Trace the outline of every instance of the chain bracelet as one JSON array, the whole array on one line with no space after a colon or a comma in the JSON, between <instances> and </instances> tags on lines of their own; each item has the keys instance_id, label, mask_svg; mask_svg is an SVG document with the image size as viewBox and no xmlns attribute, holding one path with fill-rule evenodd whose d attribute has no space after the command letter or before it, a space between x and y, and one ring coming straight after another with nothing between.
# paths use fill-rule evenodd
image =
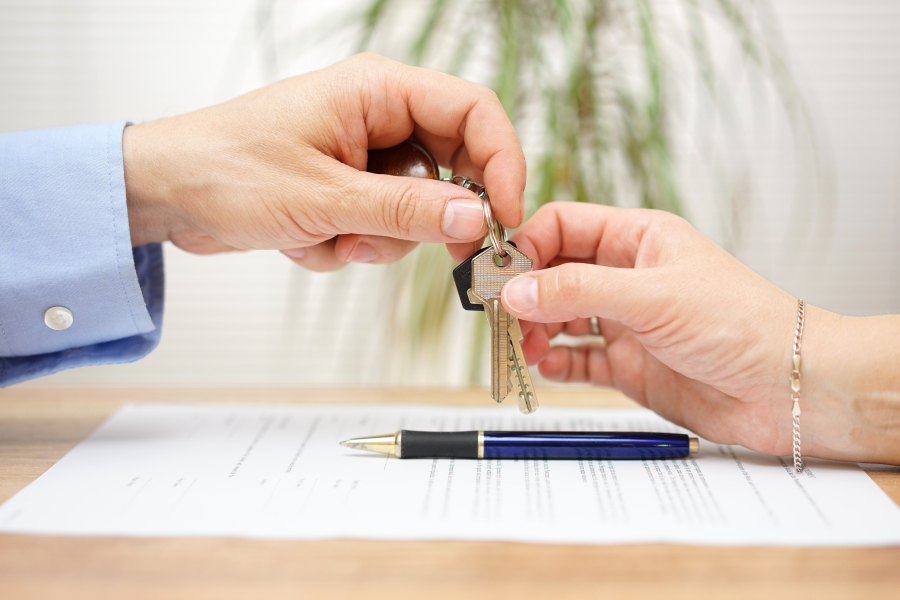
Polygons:
<instances>
[{"instance_id":1,"label":"chain bracelet","mask_svg":"<svg viewBox=\"0 0 900 600\"><path fill-rule=\"evenodd\" d=\"M450 177L440 179L455 184L473 192L482 200L486 226L495 253L499 256L506 258L507 254L500 243L507 241L507 233L505 228L500 222L493 219L490 202L485 186L470 179L463 175L455 174Z\"/></svg>"},{"instance_id":2,"label":"chain bracelet","mask_svg":"<svg viewBox=\"0 0 900 600\"><path fill-rule=\"evenodd\" d=\"M801 453L800 420L801 411L800 404L801 378L800 374L801 366L801 351L802 337L805 321L805 307L803 299L798 300L798 320L794 338L792 359L793 367L791 374L791 396L793 403L792 411L793 429L793 456L795 469L799 473L804 470L804 466Z\"/></svg>"}]
</instances>

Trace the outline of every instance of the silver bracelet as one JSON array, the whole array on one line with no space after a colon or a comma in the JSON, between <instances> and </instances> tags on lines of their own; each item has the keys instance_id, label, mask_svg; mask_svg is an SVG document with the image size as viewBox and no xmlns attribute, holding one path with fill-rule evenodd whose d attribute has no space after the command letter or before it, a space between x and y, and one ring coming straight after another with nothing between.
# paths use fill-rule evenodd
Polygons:
<instances>
[{"instance_id":1,"label":"silver bracelet","mask_svg":"<svg viewBox=\"0 0 900 600\"><path fill-rule=\"evenodd\" d=\"M801 347L805 318L805 307L803 299L799 299L798 306L799 306L797 327L795 332L793 348L793 369L791 375L791 397L793 401L792 415L793 423L793 456L795 469L799 473L804 470L801 452L800 425L800 417L801 413L800 404L801 379L800 375L801 363Z\"/></svg>"}]
</instances>

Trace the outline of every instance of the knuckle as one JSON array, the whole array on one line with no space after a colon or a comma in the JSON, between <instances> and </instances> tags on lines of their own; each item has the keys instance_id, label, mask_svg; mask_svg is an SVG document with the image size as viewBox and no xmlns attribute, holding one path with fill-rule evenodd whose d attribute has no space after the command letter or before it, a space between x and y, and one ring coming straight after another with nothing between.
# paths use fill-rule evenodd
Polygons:
<instances>
[{"instance_id":1,"label":"knuckle","mask_svg":"<svg viewBox=\"0 0 900 600\"><path fill-rule=\"evenodd\" d=\"M584 276L582 265L575 263L568 263L558 267L554 293L561 298L571 298L580 295L583 286Z\"/></svg>"},{"instance_id":2,"label":"knuckle","mask_svg":"<svg viewBox=\"0 0 900 600\"><path fill-rule=\"evenodd\" d=\"M367 51L363 51L349 57L345 62L352 64L358 63L367 64L390 62L389 59L375 53Z\"/></svg>"},{"instance_id":3,"label":"knuckle","mask_svg":"<svg viewBox=\"0 0 900 600\"><path fill-rule=\"evenodd\" d=\"M471 102L484 102L501 104L498 96L496 92L485 85L467 80L458 78L454 76L450 76L463 91L471 98Z\"/></svg>"},{"instance_id":4,"label":"knuckle","mask_svg":"<svg viewBox=\"0 0 900 600\"><path fill-rule=\"evenodd\" d=\"M672 213L655 210L651 212L647 227L648 231L653 231L664 239L668 240L670 244L668 249L672 249L676 246L670 245L692 239L697 234L695 228L685 219Z\"/></svg>"},{"instance_id":5,"label":"knuckle","mask_svg":"<svg viewBox=\"0 0 900 600\"><path fill-rule=\"evenodd\" d=\"M389 231L403 238L408 238L412 230L416 217L417 207L419 203L419 195L415 186L408 184L401 187L398 194L385 203L386 211L384 216L386 225ZM389 194L398 192L395 187L388 191Z\"/></svg>"},{"instance_id":6,"label":"knuckle","mask_svg":"<svg viewBox=\"0 0 900 600\"><path fill-rule=\"evenodd\" d=\"M673 213L662 210L655 209L647 211L651 214L651 218L661 225L667 228L682 228L689 223L683 218Z\"/></svg>"},{"instance_id":7,"label":"knuckle","mask_svg":"<svg viewBox=\"0 0 900 600\"><path fill-rule=\"evenodd\" d=\"M485 86L479 86L485 98L491 102L502 105L499 98L498 94L493 90Z\"/></svg>"},{"instance_id":8,"label":"knuckle","mask_svg":"<svg viewBox=\"0 0 900 600\"><path fill-rule=\"evenodd\" d=\"M542 220L558 214L564 210L561 202L550 202L539 207L535 212L531 218L532 220L537 219Z\"/></svg>"},{"instance_id":9,"label":"knuckle","mask_svg":"<svg viewBox=\"0 0 900 600\"><path fill-rule=\"evenodd\" d=\"M328 80L337 92L341 92L361 86L369 85L377 81L391 71L394 61L382 56L369 52L362 52L351 56L333 65L333 71Z\"/></svg>"}]
</instances>

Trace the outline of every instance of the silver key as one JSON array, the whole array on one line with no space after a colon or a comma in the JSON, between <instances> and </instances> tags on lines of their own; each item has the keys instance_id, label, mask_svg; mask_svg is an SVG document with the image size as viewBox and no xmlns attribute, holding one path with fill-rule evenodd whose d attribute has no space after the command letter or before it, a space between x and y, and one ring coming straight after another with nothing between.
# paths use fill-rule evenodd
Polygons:
<instances>
[{"instance_id":1,"label":"silver key","mask_svg":"<svg viewBox=\"0 0 900 600\"><path fill-rule=\"evenodd\" d=\"M517 275L530 271L532 267L531 259L507 242L501 242L501 247L507 256L500 257L492 247L475 258L472 262L472 294L479 303L483 304L491 329L491 383L492 399L501 403L509 393L509 356L511 344L509 335L510 317L499 301L501 291L504 284ZM521 349L517 357L521 359Z\"/></svg>"}]
</instances>

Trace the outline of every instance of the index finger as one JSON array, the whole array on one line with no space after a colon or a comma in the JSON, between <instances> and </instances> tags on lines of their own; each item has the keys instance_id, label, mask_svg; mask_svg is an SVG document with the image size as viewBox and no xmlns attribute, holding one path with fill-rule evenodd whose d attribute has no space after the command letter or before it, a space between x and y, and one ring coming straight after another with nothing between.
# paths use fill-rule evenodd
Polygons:
<instances>
[{"instance_id":1,"label":"index finger","mask_svg":"<svg viewBox=\"0 0 900 600\"><path fill-rule=\"evenodd\" d=\"M383 61L383 68L365 70L368 83L364 90L364 114L370 147L386 147L401 142L415 129L420 140L432 151L440 164L448 165L463 144L473 165L484 173L484 184L491 199L494 213L503 224L510 227L518 226L523 218L522 196L525 188L526 172L525 157L513 126L494 92L483 86L436 71L405 65L384 58L368 59Z\"/></svg>"},{"instance_id":2,"label":"index finger","mask_svg":"<svg viewBox=\"0 0 900 600\"><path fill-rule=\"evenodd\" d=\"M535 214L513 237L519 249L535 261L535 269L542 269L560 262L588 262L603 266L625 268L648 266L657 259L654 250L641 242L658 212L573 202L553 202L540 208Z\"/></svg>"}]
</instances>

